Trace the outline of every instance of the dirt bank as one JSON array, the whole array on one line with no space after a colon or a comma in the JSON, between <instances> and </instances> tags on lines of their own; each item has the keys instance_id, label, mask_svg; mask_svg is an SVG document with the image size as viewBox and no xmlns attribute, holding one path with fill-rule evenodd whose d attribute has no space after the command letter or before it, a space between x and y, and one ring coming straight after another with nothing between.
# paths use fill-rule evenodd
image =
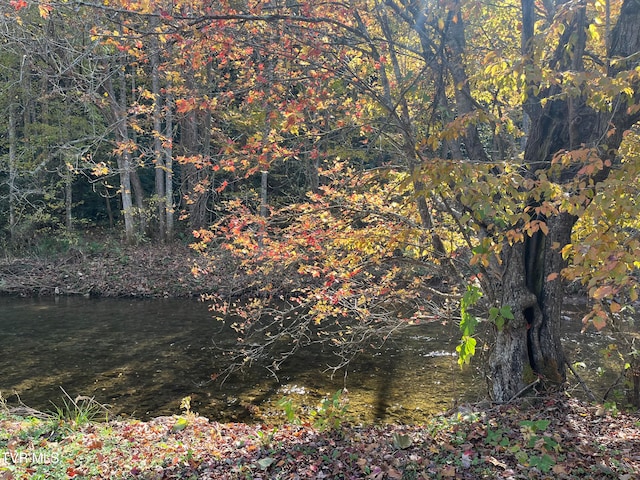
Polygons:
<instances>
[{"instance_id":1,"label":"dirt bank","mask_svg":"<svg viewBox=\"0 0 640 480\"><path fill-rule=\"evenodd\" d=\"M218 290L224 282L222 273L193 276L192 269L203 262L194 251L184 244L175 243L170 245L144 245L140 246L102 245L92 251L73 249L65 253L48 256L5 257L0 259L0 295L30 296L35 295L76 295L114 297L192 297Z\"/></svg>"}]
</instances>

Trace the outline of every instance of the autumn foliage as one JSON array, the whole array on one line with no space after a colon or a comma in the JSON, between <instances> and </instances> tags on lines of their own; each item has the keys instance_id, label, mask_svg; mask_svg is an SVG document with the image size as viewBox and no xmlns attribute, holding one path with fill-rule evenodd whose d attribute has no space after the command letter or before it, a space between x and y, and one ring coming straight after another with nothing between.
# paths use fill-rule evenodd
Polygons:
<instances>
[{"instance_id":1,"label":"autumn foliage","mask_svg":"<svg viewBox=\"0 0 640 480\"><path fill-rule=\"evenodd\" d=\"M292 353L309 343L326 342L336 348L338 368L359 351L418 321L458 321L458 300L470 288L479 288L478 307L494 325L498 353L503 345L521 345L513 356L529 363L538 376L562 380L565 369L557 332L565 280L588 294L592 308L584 319L599 330L637 300L638 216L638 86L640 78L636 53L626 51L637 44L637 7L630 1L513 2L444 1L427 7L414 1L299 2L214 2L114 0L78 6L96 16L91 35L104 59L97 63L102 71L110 72L90 98L118 126L113 152L117 165L95 164L93 176L119 171L123 193L138 162L154 164L162 219L173 211L170 185L173 159L181 170L182 217L196 238L193 247L215 266L218 248L232 253L238 265L231 295L210 297L217 310L227 316L243 338L234 366L271 356L274 369ZM524 386L523 365L507 366L508 359L493 356L493 374L518 381L494 394L504 401ZM39 16L65 15L66 3L39 2ZM18 15L27 10L27 2L11 1ZM119 87L109 79L128 72ZM131 94L126 79L137 79Z\"/></svg>"}]
</instances>

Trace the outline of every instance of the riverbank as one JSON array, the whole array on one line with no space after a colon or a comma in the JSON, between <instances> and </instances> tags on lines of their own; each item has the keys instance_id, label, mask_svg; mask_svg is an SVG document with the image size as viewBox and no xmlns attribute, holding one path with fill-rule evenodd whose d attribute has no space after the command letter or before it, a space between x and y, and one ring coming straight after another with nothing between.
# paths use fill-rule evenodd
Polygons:
<instances>
[{"instance_id":1,"label":"riverbank","mask_svg":"<svg viewBox=\"0 0 640 480\"><path fill-rule=\"evenodd\" d=\"M0 259L0 295L36 296L41 295L78 295L102 297L177 298L195 297L216 291L224 285L223 277L214 273L202 273L204 262L199 255L183 243L125 246L116 241L105 241L99 242L87 242L54 254L19 256L5 256ZM198 271L200 275L194 275L193 271Z\"/></svg>"},{"instance_id":2,"label":"riverbank","mask_svg":"<svg viewBox=\"0 0 640 480\"><path fill-rule=\"evenodd\" d=\"M147 421L115 421L78 425L61 419L16 417L6 409L0 412L0 479L52 478L237 479L311 478L318 479L533 479L569 479L588 478L635 479L640 475L640 417L589 405L563 396L521 401L481 411L466 407L453 414L437 416L422 425L355 426L341 423L331 430L320 431L312 426L287 424L278 426L215 423L188 411L182 416L162 417Z\"/></svg>"}]
</instances>

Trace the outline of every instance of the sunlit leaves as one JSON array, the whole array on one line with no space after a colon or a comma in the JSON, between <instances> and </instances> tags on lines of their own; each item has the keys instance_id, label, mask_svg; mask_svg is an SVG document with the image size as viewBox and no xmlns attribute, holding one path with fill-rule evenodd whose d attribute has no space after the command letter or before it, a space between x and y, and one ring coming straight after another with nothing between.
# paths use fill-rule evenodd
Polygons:
<instances>
[{"instance_id":1,"label":"sunlit leaves","mask_svg":"<svg viewBox=\"0 0 640 480\"><path fill-rule=\"evenodd\" d=\"M47 2L43 2L41 1L38 5L39 13L42 18L47 19L52 11L53 11L53 7ZM18 6L17 6L16 8L22 8Z\"/></svg>"},{"instance_id":2,"label":"sunlit leaves","mask_svg":"<svg viewBox=\"0 0 640 480\"><path fill-rule=\"evenodd\" d=\"M478 321L470 310L475 306L482 296L482 291L476 285L470 284L467 288L460 301L460 313L461 317L460 326L462 337L460 342L456 349L458 353L458 362L461 366L470 362L471 358L475 355L475 349L477 341L474 337L475 332Z\"/></svg>"}]
</instances>

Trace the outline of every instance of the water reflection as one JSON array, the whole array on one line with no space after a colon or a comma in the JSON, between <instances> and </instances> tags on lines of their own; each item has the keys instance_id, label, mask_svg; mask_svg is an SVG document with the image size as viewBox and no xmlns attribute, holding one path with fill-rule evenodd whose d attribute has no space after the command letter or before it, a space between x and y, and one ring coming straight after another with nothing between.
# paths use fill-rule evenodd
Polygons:
<instances>
[{"instance_id":1,"label":"water reflection","mask_svg":"<svg viewBox=\"0 0 640 480\"><path fill-rule=\"evenodd\" d=\"M333 360L323 351L306 348L279 372L278 381L260 368L232 375L222 386L210 377L222 368L218 347L232 345L236 335L213 318L206 305L196 301L63 298L0 298L0 391L14 403L16 392L25 404L41 410L52 409L51 401L61 402L61 387L74 396L78 394L94 396L97 401L111 405L111 412L143 418L179 413L181 398L191 394L193 410L212 419L226 421L273 420L278 400L287 395L299 403L311 404L345 386L349 392L350 410L359 421L418 422L451 406L454 400L471 401L483 398L486 386L475 366L460 372L454 353L458 336L455 325L430 324L410 327L403 335L385 344L384 349L363 354L350 365L344 377L340 374L333 378L322 370ZM583 348L578 338L579 322L575 322L568 340Z\"/></svg>"}]
</instances>

